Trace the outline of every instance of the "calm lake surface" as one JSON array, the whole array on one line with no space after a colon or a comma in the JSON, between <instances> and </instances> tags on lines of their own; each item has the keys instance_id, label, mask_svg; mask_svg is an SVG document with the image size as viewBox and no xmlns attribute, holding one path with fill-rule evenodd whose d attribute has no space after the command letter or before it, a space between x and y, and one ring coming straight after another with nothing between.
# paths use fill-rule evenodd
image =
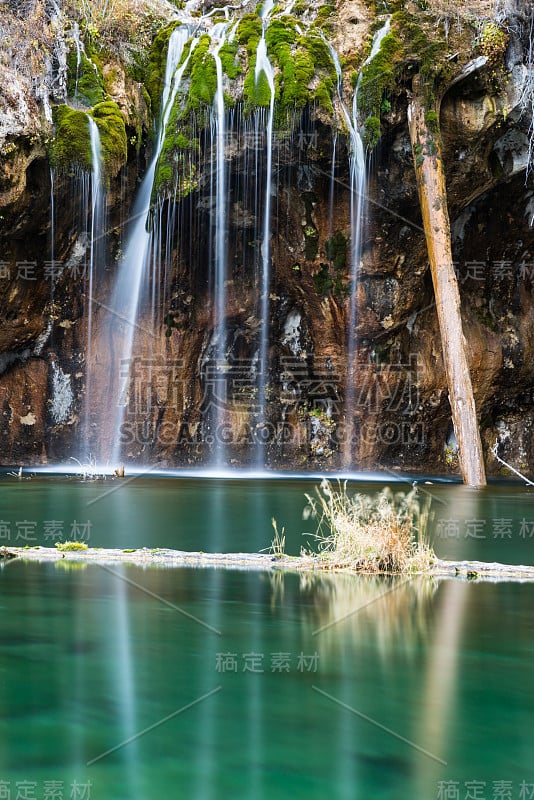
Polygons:
<instances>
[{"instance_id":1,"label":"calm lake surface","mask_svg":"<svg viewBox=\"0 0 534 800\"><path fill-rule=\"evenodd\" d=\"M534 585L517 583L481 584L470 582L284 575L231 570L175 569L11 562L0 568L0 797L158 800L163 797L222 798L341 798L534 798ZM49 476L19 481L4 475L0 480L0 545L51 545L55 538L86 538L90 546L133 548L143 546L215 551L258 550L270 545L272 516L286 529L287 551L297 553L313 523L301 520L305 497L318 483L298 480L240 480L139 478L133 481L88 483ZM479 492L451 484L420 487L431 494L433 543L439 555L534 564L534 493L522 487L501 485ZM355 490L376 492L381 486L362 483Z\"/></svg>"}]
</instances>

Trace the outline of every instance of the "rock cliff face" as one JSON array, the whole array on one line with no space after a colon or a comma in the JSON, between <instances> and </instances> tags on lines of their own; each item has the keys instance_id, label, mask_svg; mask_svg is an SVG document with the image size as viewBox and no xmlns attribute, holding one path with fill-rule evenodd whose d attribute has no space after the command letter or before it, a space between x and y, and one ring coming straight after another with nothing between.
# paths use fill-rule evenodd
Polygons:
<instances>
[{"instance_id":1,"label":"rock cliff face","mask_svg":"<svg viewBox=\"0 0 534 800\"><path fill-rule=\"evenodd\" d=\"M351 108L351 78L368 54L368 37L393 13L389 60L395 66L386 83L371 73L362 93L368 150L368 177L358 281L352 280L350 144L340 107L333 64L319 67L319 48L305 90L315 99L278 124L274 139L271 208L268 374L265 383L266 411L258 412L258 357L261 329L262 200L266 192L264 126L251 124L268 110L246 113L247 76L258 40L238 29L240 48L231 54L241 73L231 80L227 64L227 92L237 100L224 155L226 173L224 325L214 310L213 256L216 144L207 108L211 107L208 55L193 69L183 102L192 103L194 81L203 68L208 94L190 117L176 120L168 150L180 168L178 185L160 163L152 216L158 255L150 292L158 301L139 308L124 419L122 458L167 465L208 463L221 454L225 462L301 469L380 468L441 472L456 469L450 410L405 112L413 73L427 69L428 30L441 26L440 120L454 248L475 395L489 467L497 469L489 449L498 441L500 455L523 471L534 470L534 304L534 190L528 177L533 86L530 24L523 9L508 4L496 22L484 3L471 3L479 17L478 25L447 3L413 4L352 2L329 10L327 34L343 61L345 106ZM65 23L65 81L50 94L54 123L33 87L5 69L0 96L0 377L2 460L5 464L35 464L105 456L112 436L109 385L118 381L124 321L109 328L109 305L135 192L150 157L155 97L160 97L165 36L138 73L108 51L93 53L86 40L84 53L101 77L80 82L80 57ZM87 348L87 267L90 245L85 117L60 140L63 103L99 119L98 105L117 104L127 152L111 138L106 200L106 230L93 293L91 337L99 345ZM349 327L353 292L357 347L348 367ZM287 72L277 101L282 105L290 84ZM297 52L312 52L309 35ZM66 148L82 137L76 157ZM288 68L279 54L277 74ZM88 369L91 375L91 399L86 392ZM51 80L62 70L57 58ZM284 25L297 37L288 16Z\"/></svg>"}]
</instances>

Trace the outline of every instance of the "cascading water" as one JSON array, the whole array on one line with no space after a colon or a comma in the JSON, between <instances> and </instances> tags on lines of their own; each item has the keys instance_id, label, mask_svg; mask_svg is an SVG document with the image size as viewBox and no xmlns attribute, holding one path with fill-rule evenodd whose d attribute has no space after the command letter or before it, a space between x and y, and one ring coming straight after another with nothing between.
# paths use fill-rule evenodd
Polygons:
<instances>
[{"instance_id":1,"label":"cascading water","mask_svg":"<svg viewBox=\"0 0 534 800\"><path fill-rule=\"evenodd\" d=\"M55 171L52 166L50 169L50 218L51 222L50 229L50 261L54 266L55 256ZM55 282L53 279L51 282L51 299L53 300L54 296Z\"/></svg>"},{"instance_id":2,"label":"cascading water","mask_svg":"<svg viewBox=\"0 0 534 800\"><path fill-rule=\"evenodd\" d=\"M325 39L335 66L337 78L337 93L340 106L349 133L350 143L349 165L350 175L350 227L351 231L350 250L350 267L351 289L347 354L347 375L345 395L345 415L346 423L343 438L343 458L345 466L349 466L353 461L354 413L356 354L356 306L361 255L363 210L366 187L365 151L359 128L357 97L358 85L354 93L352 115L348 110L343 98L342 76L341 67L338 55L329 42Z\"/></svg>"},{"instance_id":3,"label":"cascading water","mask_svg":"<svg viewBox=\"0 0 534 800\"><path fill-rule=\"evenodd\" d=\"M155 171L164 141L166 127L174 104L181 80L196 42L192 41L188 55L178 68L191 33L187 26L183 25L176 28L170 36L161 105L162 110L154 154L143 180L133 208L133 222L128 238L126 250L120 266L110 305L111 313L108 322L108 329L124 324L123 338L119 345L119 370L122 370L113 397L115 413L111 434L112 438L111 448L104 446L101 455L115 464L119 463L121 452L121 428L123 423L130 379L129 367L132 357L135 329L139 326L137 318L142 282L150 260L151 246L151 235L148 228Z\"/></svg>"},{"instance_id":4,"label":"cascading water","mask_svg":"<svg viewBox=\"0 0 534 800\"><path fill-rule=\"evenodd\" d=\"M76 70L75 79L74 102L76 105L78 94L78 84L80 71L81 61L81 55L82 47L79 26L77 22L75 22L73 28L73 38L76 50Z\"/></svg>"},{"instance_id":5,"label":"cascading water","mask_svg":"<svg viewBox=\"0 0 534 800\"><path fill-rule=\"evenodd\" d=\"M227 270L227 250L226 246L227 224L227 182L225 158L226 136L226 120L222 64L219 52L226 40L227 23L220 23L214 26L211 37L217 44L213 52L216 67L217 85L214 103L216 154L215 254L214 307L213 329L215 336L215 365L217 372L222 372L222 379L226 380L226 343L227 337L226 314L226 296L225 285ZM224 462L224 449L217 433L222 422L223 410L219 399L215 404L215 466L221 466Z\"/></svg>"},{"instance_id":6,"label":"cascading water","mask_svg":"<svg viewBox=\"0 0 534 800\"><path fill-rule=\"evenodd\" d=\"M106 314L100 310L98 332L101 337L91 356L92 312L89 316L88 361L96 360L97 354L111 352L110 400L116 407L99 430L99 447L95 449L101 462L119 466L122 457L141 457L140 440L163 451L158 438L165 400L157 400L152 365L180 356L180 336L172 336L172 327L184 325L183 297L190 304L175 277L193 271L210 299L203 312L209 332L197 353L203 406L200 410L200 426L189 440L202 443L203 458L210 434L216 447L211 447L211 466L224 467L234 441L239 441L247 394L250 391L246 415L252 424L252 436L247 435L250 459L258 469L266 465L266 447L262 444L263 433L268 437L272 420L269 409L268 377L270 364L271 306L272 214L276 145L274 141L275 71L267 52L267 33L274 0L266 2L261 11L261 31L255 54L254 79L264 105L248 116L239 105L234 109L225 108L224 45L232 40L236 27L225 21L198 29L210 37L209 57L213 58L216 81L209 126L200 125L193 114L183 119L183 138L190 143L174 152L170 175L162 190L158 161L165 145L161 165L169 168L166 131L188 62L198 40L193 38L187 53L192 24L180 25L170 34L161 111L154 151L134 205L127 244ZM361 258L362 219L366 193L365 154L358 123L357 89L350 113L343 99L338 55L329 47L338 75L338 100L350 137L351 214L351 276L354 290L350 302L348 353L351 364L346 394L347 420L353 419L354 373L356 360L356 287ZM135 453L120 449L127 442L126 409L135 413L135 433L147 438L136 440ZM243 401L233 382L240 360L251 365L241 379L251 384ZM197 387L185 395L174 418L176 425L185 425L185 409ZM142 378L145 387L139 394L135 370L138 363L148 365L151 373ZM222 422L237 437L228 446L216 436ZM328 235L334 234L334 181L331 181ZM298 175L307 175L310 168L298 147ZM167 337L164 350L158 338L161 322L167 322ZM201 260L196 268L195 235L202 237ZM375 38L370 60L380 46L385 29ZM92 302L93 255L89 271L89 302ZM236 172L229 174L229 159L240 158ZM96 385L89 370L87 380L88 394ZM187 367L176 381L192 380ZM332 156L332 174L335 173L336 145ZM300 129L303 142L312 134ZM237 217L245 222L241 229L233 221ZM139 401L144 405L146 387L146 411L137 407ZM220 392L227 390L235 393L230 397ZM136 329L146 335L136 339ZM169 125L168 142L174 133Z\"/></svg>"},{"instance_id":7,"label":"cascading water","mask_svg":"<svg viewBox=\"0 0 534 800\"><path fill-rule=\"evenodd\" d=\"M93 302L95 278L95 274L102 250L104 223L104 186L102 172L102 150L99 129L93 118L87 114L90 136L92 165L91 178L91 218L89 236L89 257L87 267L85 305L85 317L87 321L86 358L86 363L91 365L93 354ZM91 369L86 369L85 388L83 446L89 440L91 424L91 403L93 396L91 381L92 375Z\"/></svg>"},{"instance_id":8,"label":"cascading water","mask_svg":"<svg viewBox=\"0 0 534 800\"><path fill-rule=\"evenodd\" d=\"M268 0L263 6L261 14L263 22L262 35L257 47L255 73L256 84L264 76L269 87L270 97L266 130L266 171L261 252L261 270L259 318L260 324L258 397L259 415L258 439L261 442L261 430L267 419L267 398L266 394L269 366L269 335L270 331L269 306L271 247L271 214L273 129L275 92L273 67L268 57L265 35L274 0ZM261 445L257 449L256 466L264 466L264 451Z\"/></svg>"},{"instance_id":9,"label":"cascading water","mask_svg":"<svg viewBox=\"0 0 534 800\"><path fill-rule=\"evenodd\" d=\"M390 30L391 20L389 16L384 25L374 36L370 54L362 66L353 95L352 112L349 112L343 100L341 67L338 55L329 42L325 39L335 65L337 78L337 94L341 109L349 132L350 142L350 226L351 230L350 261L351 292L350 299L348 342L347 349L347 375L345 397L345 416L346 422L343 439L343 459L345 467L351 466L354 459L354 428L355 394L357 375L357 304L359 277L361 267L362 241L364 214L367 201L367 178L365 158L365 150L360 130L358 95L364 68L372 61L379 51L384 38Z\"/></svg>"}]
</instances>

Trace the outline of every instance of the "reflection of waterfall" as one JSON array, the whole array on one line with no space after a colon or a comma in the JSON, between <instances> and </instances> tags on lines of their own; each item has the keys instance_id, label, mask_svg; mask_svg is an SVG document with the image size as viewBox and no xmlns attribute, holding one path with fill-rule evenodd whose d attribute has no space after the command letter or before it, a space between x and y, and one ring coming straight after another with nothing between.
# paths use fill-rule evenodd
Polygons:
<instances>
[{"instance_id":1,"label":"reflection of waterfall","mask_svg":"<svg viewBox=\"0 0 534 800\"><path fill-rule=\"evenodd\" d=\"M187 26L180 26L173 31L169 40L166 69L162 99L162 112L154 155L141 185L133 210L133 220L124 257L121 262L110 305L112 310L108 323L109 330L123 325L122 340L119 346L119 360L113 366L121 371L119 382L115 377L116 388L113 398L115 409L111 448L105 448L113 464L119 463L121 453L120 437L127 401L130 378L129 366L132 358L135 331L138 326L138 308L140 303L142 282L150 260L151 248L151 236L147 228L148 224L155 171L163 145L166 128L174 103L193 45L182 65L178 67L190 34Z\"/></svg>"},{"instance_id":2,"label":"reflection of waterfall","mask_svg":"<svg viewBox=\"0 0 534 800\"><path fill-rule=\"evenodd\" d=\"M133 800L139 800L142 796L139 774L139 757L137 737L139 730L139 722L137 718L137 693L134 666L133 642L131 618L132 613L126 584L123 578L127 569L122 565L117 565L114 587L114 598L115 624L110 627L113 643L113 675L112 679L120 734L122 742L128 742L125 747L120 748L119 755L125 766L124 772L127 780L127 796Z\"/></svg>"}]
</instances>

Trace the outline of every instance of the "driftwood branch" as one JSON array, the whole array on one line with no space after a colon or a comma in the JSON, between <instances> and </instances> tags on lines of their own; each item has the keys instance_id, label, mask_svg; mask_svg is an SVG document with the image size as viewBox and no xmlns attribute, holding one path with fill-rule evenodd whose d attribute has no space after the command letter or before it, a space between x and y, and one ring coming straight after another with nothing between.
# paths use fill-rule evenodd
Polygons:
<instances>
[{"instance_id":1,"label":"driftwood branch","mask_svg":"<svg viewBox=\"0 0 534 800\"><path fill-rule=\"evenodd\" d=\"M491 451L496 460L500 462L504 466L523 480L527 484L525 485L534 486L534 482L531 481L527 478L520 472L502 459L497 453L497 441L491 450Z\"/></svg>"}]
</instances>

